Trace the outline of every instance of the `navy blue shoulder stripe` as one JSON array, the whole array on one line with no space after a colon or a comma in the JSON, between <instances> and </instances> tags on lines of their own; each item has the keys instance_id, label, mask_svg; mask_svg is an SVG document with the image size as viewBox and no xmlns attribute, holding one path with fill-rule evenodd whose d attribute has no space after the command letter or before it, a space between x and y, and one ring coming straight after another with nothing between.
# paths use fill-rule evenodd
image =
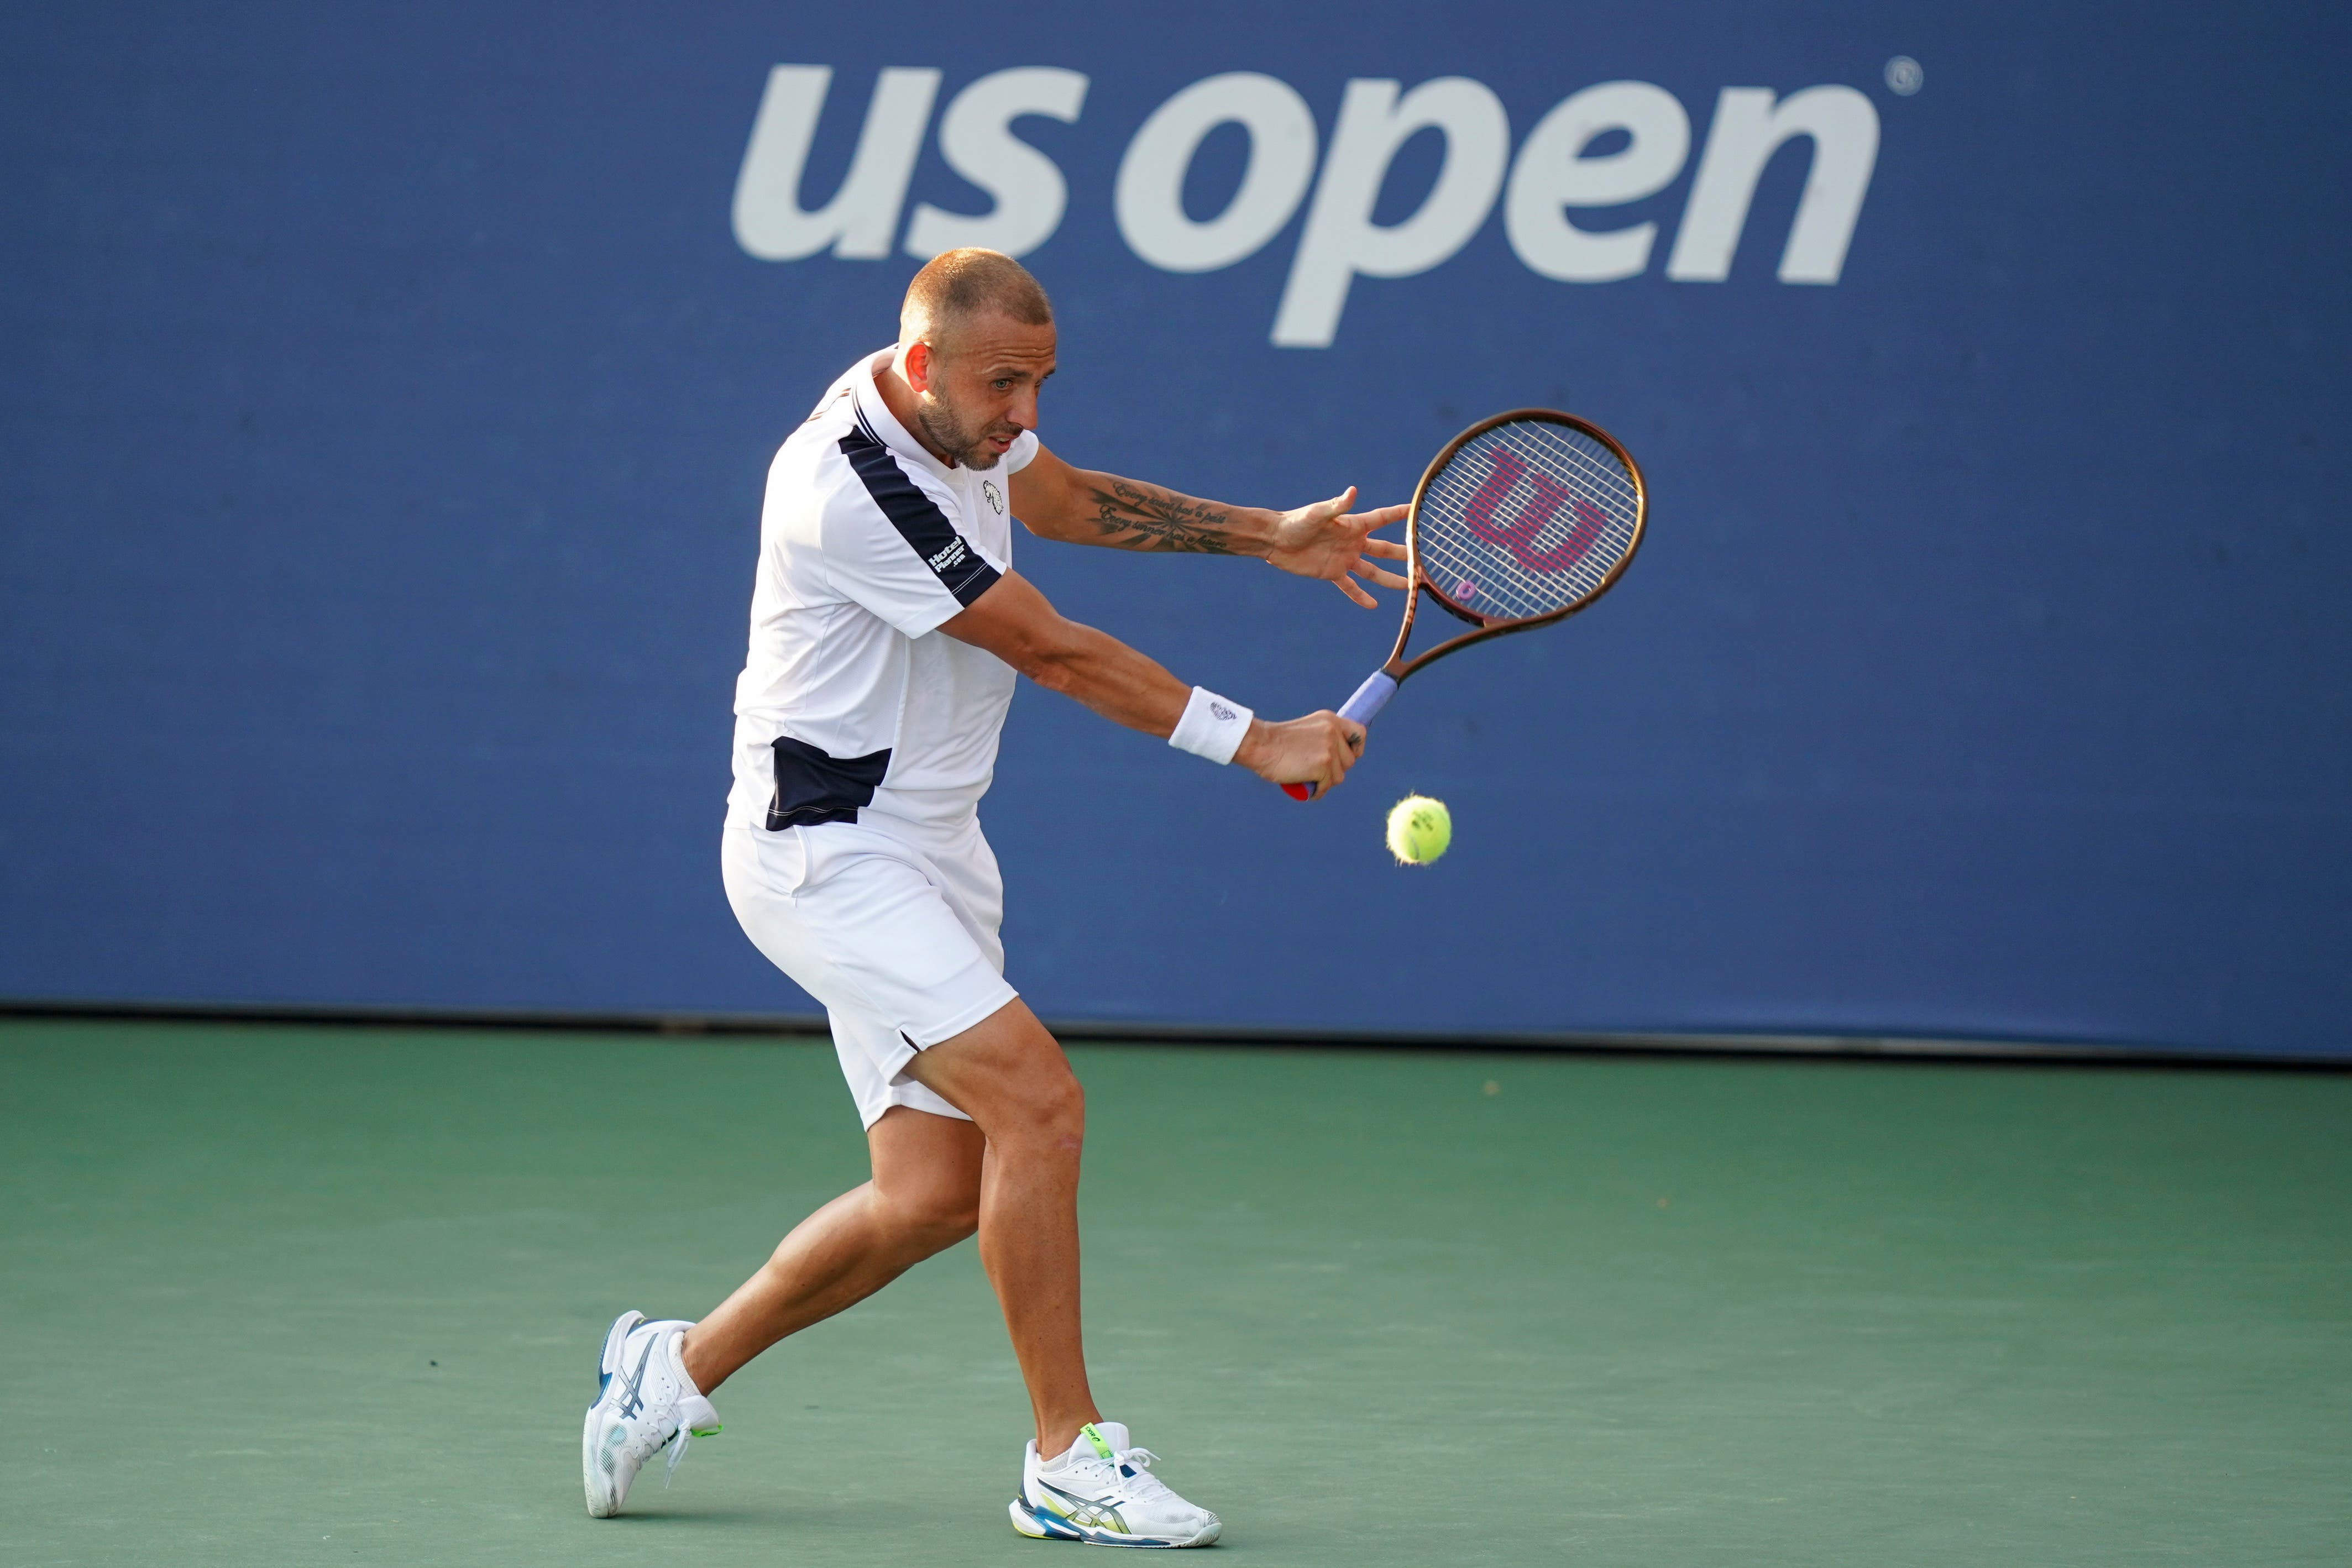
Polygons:
<instances>
[{"instance_id":1,"label":"navy blue shoulder stripe","mask_svg":"<svg viewBox=\"0 0 2352 1568\"><path fill-rule=\"evenodd\" d=\"M1000 579L1000 573L969 545L933 500L908 478L889 449L861 429L844 435L838 444L878 507L961 606L968 607Z\"/></svg>"}]
</instances>

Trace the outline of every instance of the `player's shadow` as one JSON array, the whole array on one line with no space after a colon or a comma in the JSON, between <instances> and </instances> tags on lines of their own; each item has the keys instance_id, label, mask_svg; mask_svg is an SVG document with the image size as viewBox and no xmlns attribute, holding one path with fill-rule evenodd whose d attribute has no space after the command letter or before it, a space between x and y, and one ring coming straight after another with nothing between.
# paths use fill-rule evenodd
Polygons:
<instances>
[{"instance_id":1,"label":"player's shadow","mask_svg":"<svg viewBox=\"0 0 2352 1568\"><path fill-rule=\"evenodd\" d=\"M762 1506L726 1503L696 1506L683 1503L640 1506L633 1502L625 1512L596 1521L600 1529L615 1526L653 1527L661 1526L713 1525L729 1528L752 1526L770 1529L809 1522L812 1511L778 1504Z\"/></svg>"}]
</instances>

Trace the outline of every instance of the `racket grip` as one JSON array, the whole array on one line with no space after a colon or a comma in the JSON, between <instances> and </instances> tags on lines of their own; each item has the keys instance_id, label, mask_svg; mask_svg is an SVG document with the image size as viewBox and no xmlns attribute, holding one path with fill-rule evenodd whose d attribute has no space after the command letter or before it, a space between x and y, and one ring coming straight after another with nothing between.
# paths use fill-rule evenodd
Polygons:
<instances>
[{"instance_id":1,"label":"racket grip","mask_svg":"<svg viewBox=\"0 0 2352 1568\"><path fill-rule=\"evenodd\" d=\"M1339 716L1366 725L1381 711L1398 688L1398 680L1384 670L1373 672L1339 710Z\"/></svg>"},{"instance_id":2,"label":"racket grip","mask_svg":"<svg viewBox=\"0 0 2352 1568\"><path fill-rule=\"evenodd\" d=\"M1339 716L1366 725L1380 713L1398 688L1398 680L1381 669L1369 676L1339 710ZM1318 790L1312 781L1283 784L1282 790L1292 799L1302 801L1313 799Z\"/></svg>"}]
</instances>

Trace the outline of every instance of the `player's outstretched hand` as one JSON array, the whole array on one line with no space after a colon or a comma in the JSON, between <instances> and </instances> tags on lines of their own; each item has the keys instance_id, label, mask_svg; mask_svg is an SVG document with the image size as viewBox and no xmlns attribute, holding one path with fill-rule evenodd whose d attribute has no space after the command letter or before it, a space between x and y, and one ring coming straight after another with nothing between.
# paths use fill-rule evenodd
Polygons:
<instances>
[{"instance_id":1,"label":"player's outstretched hand","mask_svg":"<svg viewBox=\"0 0 2352 1568\"><path fill-rule=\"evenodd\" d=\"M1337 787L1361 755L1366 732L1363 726L1326 710L1280 723L1255 718L1234 759L1262 778L1276 784L1315 783L1318 797Z\"/></svg>"},{"instance_id":2,"label":"player's outstretched hand","mask_svg":"<svg viewBox=\"0 0 2352 1568\"><path fill-rule=\"evenodd\" d=\"M1373 529L1405 519L1409 507L1394 506L1360 513L1349 512L1358 494L1352 486L1341 496L1282 514L1265 559L1288 572L1332 581L1355 602L1369 609L1378 607L1375 599L1349 577L1351 573L1382 588L1407 588L1407 579L1375 566L1371 559L1402 560L1407 557L1403 544L1368 537Z\"/></svg>"}]
</instances>

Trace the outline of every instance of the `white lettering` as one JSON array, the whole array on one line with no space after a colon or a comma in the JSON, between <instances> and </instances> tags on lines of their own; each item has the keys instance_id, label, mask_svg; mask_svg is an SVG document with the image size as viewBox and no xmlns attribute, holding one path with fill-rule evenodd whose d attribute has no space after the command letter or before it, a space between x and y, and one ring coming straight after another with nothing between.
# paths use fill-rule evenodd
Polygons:
<instances>
[{"instance_id":1,"label":"white lettering","mask_svg":"<svg viewBox=\"0 0 2352 1568\"><path fill-rule=\"evenodd\" d=\"M1556 106L1530 132L1515 159L1505 200L1506 228L1514 251L1533 272L1562 281L1601 282L1639 276L1647 267L1658 225L1649 222L1598 235L1570 224L1562 208L1612 206L1648 197L1672 183L1684 165L1691 143L1688 118L1678 100L1661 88L1643 82L1617 81L1584 89ZM1612 154L1587 158L1582 151L1593 139L1615 128L1630 132L1630 143Z\"/></svg>"},{"instance_id":2,"label":"white lettering","mask_svg":"<svg viewBox=\"0 0 2352 1568\"><path fill-rule=\"evenodd\" d=\"M830 247L837 257L872 259L889 256L899 214L940 77L937 68L887 68L880 72L848 172L832 200L814 214L800 206L800 183L833 73L831 67L776 66L772 69L739 175L733 204L733 229L743 250L764 260L792 261Z\"/></svg>"},{"instance_id":3,"label":"white lettering","mask_svg":"<svg viewBox=\"0 0 2352 1568\"><path fill-rule=\"evenodd\" d=\"M1501 186L1509 149L1507 116L1492 90L1464 77L1426 81L1400 100L1398 81L1358 78L1349 82L1276 318L1271 340L1277 346L1326 347L1333 341L1353 277L1401 277L1427 271L1455 253L1482 225ZM1395 153L1415 131L1433 126L1444 133L1447 151L1434 186L1415 214L1391 227L1370 221L1383 180Z\"/></svg>"},{"instance_id":4,"label":"white lettering","mask_svg":"<svg viewBox=\"0 0 2352 1568\"><path fill-rule=\"evenodd\" d=\"M994 210L978 216L952 213L925 203L916 207L904 247L908 254L927 259L947 249L983 246L1016 256L1035 249L1055 233L1066 207L1066 183L1056 164L1012 133L1011 121L1023 115L1043 115L1066 122L1076 121L1090 82L1085 74L1054 68L1024 68L999 71L974 81L955 97L942 117L939 141L943 157L958 173L992 196Z\"/></svg>"},{"instance_id":5,"label":"white lettering","mask_svg":"<svg viewBox=\"0 0 2352 1568\"><path fill-rule=\"evenodd\" d=\"M1318 141L1315 120L1306 101L1286 83L1259 73L1233 72L1198 81L1168 99L1142 125L1123 157L1115 185L1114 208L1119 230L1135 255L1159 268L1180 273L1205 272L1231 266L1255 253L1290 220L1314 175ZM1202 142L1211 131L1225 123L1239 123L1248 133L1251 151L1240 187L1223 213L1208 222L1195 222L1182 210L1182 183Z\"/></svg>"},{"instance_id":6,"label":"white lettering","mask_svg":"<svg viewBox=\"0 0 2352 1568\"><path fill-rule=\"evenodd\" d=\"M1758 182L1779 145L1799 135L1813 139L1810 170L1777 276L1784 283L1834 284L1838 279L1874 165L1880 133L1877 112L1868 98L1850 86L1826 85L1805 89L1778 102L1769 89L1727 88L1723 90L1666 271L1667 277L1685 281L1722 281L1727 277Z\"/></svg>"},{"instance_id":7,"label":"white lettering","mask_svg":"<svg viewBox=\"0 0 2352 1568\"><path fill-rule=\"evenodd\" d=\"M1231 71L1192 83L1156 108L1124 151L1112 192L1114 218L1129 249L1148 265L1178 274L1217 271L1258 253L1307 205L1270 336L1277 347L1328 347L1335 339L1355 277L1404 278L1440 266L1472 239L1502 193L1505 235L1523 264L1541 277L1584 284L1636 277L1652 265L1660 225L1645 221L1607 230L1580 226L1579 214L1648 199L1675 183L1691 158L1691 119L1673 95L1646 81L1615 80L1580 89L1544 114L1512 157L1508 117L1494 92L1466 77L1432 79L1407 92L1391 78L1349 80L1318 170L1315 113L1291 86L1262 72ZM1725 281L1733 265L1760 180L1787 142L1807 138L1810 162L1776 274L1784 284L1837 283L1875 169L1881 126L1871 99L1853 88L1831 83L1778 98L1769 88L1721 89L1664 272L1675 281ZM943 73L931 68L887 68L878 72L846 173L822 208L803 208L801 187L835 73L829 66L777 65L770 70L738 176L731 212L737 242L752 256L787 262L820 254L875 261L891 255ZM940 152L992 205L978 214L919 203L904 228L904 252L924 259L954 246L985 246L1019 256L1048 242L1068 210L1068 183L1054 161L1013 133L1014 122L1032 114L1075 124L1090 89L1089 77L1074 70L1033 66L996 71L965 86L940 116ZM1223 125L1239 125L1249 146L1238 189L1215 216L1197 221L1183 209L1183 187L1205 141ZM1394 225L1373 221L1398 152L1420 132L1434 130L1444 146L1436 178L1416 210ZM1621 131L1625 145L1597 156L1588 150Z\"/></svg>"}]
</instances>

